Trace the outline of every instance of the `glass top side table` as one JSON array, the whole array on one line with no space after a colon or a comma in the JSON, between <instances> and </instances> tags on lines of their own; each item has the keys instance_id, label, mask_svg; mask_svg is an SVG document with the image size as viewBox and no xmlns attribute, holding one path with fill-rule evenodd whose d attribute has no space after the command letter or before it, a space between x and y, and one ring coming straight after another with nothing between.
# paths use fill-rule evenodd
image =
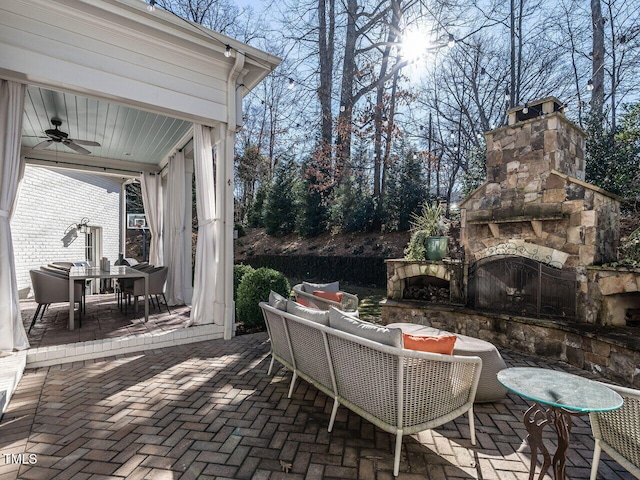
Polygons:
<instances>
[{"instance_id":1,"label":"glass top side table","mask_svg":"<svg viewBox=\"0 0 640 480\"><path fill-rule=\"evenodd\" d=\"M543 456L543 463L538 479L542 479L549 468L553 463L554 479L565 480L566 452L569 446L569 436L572 424L571 416L590 412L614 410L622 406L623 400L619 394L597 382L568 373L547 369L531 367L504 368L496 377L506 388L523 397L535 402L525 413L523 421L528 433L528 440L531 451L531 460L529 480L534 479L538 448ZM542 430L549 423L554 425L558 435L558 445L552 461L549 453L542 440Z\"/></svg>"}]
</instances>

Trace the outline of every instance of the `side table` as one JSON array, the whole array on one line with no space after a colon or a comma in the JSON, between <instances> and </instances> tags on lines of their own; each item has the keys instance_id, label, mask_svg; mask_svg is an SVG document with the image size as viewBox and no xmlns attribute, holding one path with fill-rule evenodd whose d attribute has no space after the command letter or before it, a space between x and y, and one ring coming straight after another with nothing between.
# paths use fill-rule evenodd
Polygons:
<instances>
[{"instance_id":1,"label":"side table","mask_svg":"<svg viewBox=\"0 0 640 480\"><path fill-rule=\"evenodd\" d=\"M543 457L543 463L537 479L541 480L553 463L554 480L565 480L566 455L569 445L569 437L572 424L571 416L594 412L610 411L621 407L624 401L619 394L600 383L575 375L564 372L534 367L506 368L497 374L498 381L511 391L535 403L525 412L523 421L528 433L527 439L531 450L531 459L529 480L533 480L539 449ZM552 461L549 453L542 440L542 431L547 424L554 424L558 437L557 447Z\"/></svg>"}]
</instances>

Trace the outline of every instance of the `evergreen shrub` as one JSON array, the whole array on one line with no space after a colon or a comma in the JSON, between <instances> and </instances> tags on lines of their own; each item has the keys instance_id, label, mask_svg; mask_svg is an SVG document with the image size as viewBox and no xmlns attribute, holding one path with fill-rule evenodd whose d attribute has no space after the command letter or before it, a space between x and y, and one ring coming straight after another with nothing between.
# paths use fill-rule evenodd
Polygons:
<instances>
[{"instance_id":1,"label":"evergreen shrub","mask_svg":"<svg viewBox=\"0 0 640 480\"><path fill-rule=\"evenodd\" d=\"M283 273L266 267L262 267L244 275L239 285L236 306L236 312L238 321L244 324L245 329L261 328L265 328L264 319L259 304L261 301L268 301L271 289L287 298L291 295L290 294L291 287L287 279Z\"/></svg>"},{"instance_id":2,"label":"evergreen shrub","mask_svg":"<svg viewBox=\"0 0 640 480\"><path fill-rule=\"evenodd\" d=\"M233 270L233 298L234 302L237 301L237 294L239 286L244 275L255 270L251 265L239 264L235 264Z\"/></svg>"}]
</instances>

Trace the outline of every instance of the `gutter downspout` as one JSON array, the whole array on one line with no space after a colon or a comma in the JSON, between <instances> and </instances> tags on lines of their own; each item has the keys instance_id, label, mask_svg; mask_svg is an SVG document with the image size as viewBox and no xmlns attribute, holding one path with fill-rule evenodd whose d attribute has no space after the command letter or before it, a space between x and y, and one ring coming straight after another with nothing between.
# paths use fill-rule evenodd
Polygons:
<instances>
[{"instance_id":1,"label":"gutter downspout","mask_svg":"<svg viewBox=\"0 0 640 480\"><path fill-rule=\"evenodd\" d=\"M216 183L216 208L222 221L218 223L220 229L218 237L221 241L219 246L220 251L216 289L216 298L223 303L222 313L224 320L224 339L231 339L235 332L235 307L233 299L233 275L234 253L233 237L234 223L233 170L236 127L238 127L237 118L237 109L242 100L237 96L238 89L236 83L240 76L245 63L245 54L237 51L234 65L229 73L227 81L227 123L220 125L220 140L222 144L218 146L216 158L222 160L217 162Z\"/></svg>"}]
</instances>

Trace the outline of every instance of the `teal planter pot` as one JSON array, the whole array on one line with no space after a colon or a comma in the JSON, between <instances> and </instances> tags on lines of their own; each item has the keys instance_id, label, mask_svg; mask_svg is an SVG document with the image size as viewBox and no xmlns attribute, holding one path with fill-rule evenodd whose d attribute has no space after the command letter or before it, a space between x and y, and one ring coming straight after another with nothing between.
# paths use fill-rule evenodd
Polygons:
<instances>
[{"instance_id":1,"label":"teal planter pot","mask_svg":"<svg viewBox=\"0 0 640 480\"><path fill-rule=\"evenodd\" d=\"M448 244L449 236L429 236L426 241L426 256L428 260L441 260L447 255L448 251Z\"/></svg>"}]
</instances>

